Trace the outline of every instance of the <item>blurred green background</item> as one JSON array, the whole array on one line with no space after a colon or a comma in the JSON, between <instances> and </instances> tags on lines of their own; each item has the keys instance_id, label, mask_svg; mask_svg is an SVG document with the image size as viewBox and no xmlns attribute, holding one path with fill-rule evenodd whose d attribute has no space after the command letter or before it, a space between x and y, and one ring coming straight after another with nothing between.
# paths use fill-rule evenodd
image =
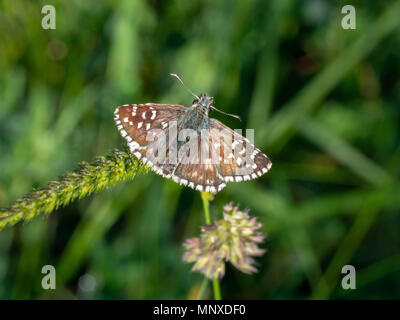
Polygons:
<instances>
[{"instance_id":1,"label":"blurred green background","mask_svg":"<svg viewBox=\"0 0 400 320\"><path fill-rule=\"evenodd\" d=\"M212 216L220 217L224 203L232 201L250 209L262 222L268 237L263 246L269 252L257 260L259 272L249 277L229 266L221 285L223 298L264 299L367 299L400 298L400 182L400 113L400 1L330 1L326 0L214 1L53 1L1 0L0 5L0 207L7 207L17 198L74 168L78 162L91 160L125 144L114 126L113 111L120 104L154 102L191 104L192 98L168 73L175 72L181 75L188 86L196 93L206 92L215 97L216 108L242 116L243 122L215 113L211 114L233 128L255 128L255 143L274 163L271 172L256 181L229 184L211 203ZM49 215L0 231L0 299L178 299L195 298L202 281L201 275L190 272L191 266L181 262L183 240L198 235L204 220L199 193L150 173L74 203ZM57 269L57 289L46 291L41 288L41 268L49 263ZM343 290L341 269L348 263L357 269L357 290ZM357 30L343 30L341 8L347 4L356 6ZM56 7L56 30L43 30L41 9L47 3ZM206 297L213 298L209 287Z\"/></svg>"}]
</instances>

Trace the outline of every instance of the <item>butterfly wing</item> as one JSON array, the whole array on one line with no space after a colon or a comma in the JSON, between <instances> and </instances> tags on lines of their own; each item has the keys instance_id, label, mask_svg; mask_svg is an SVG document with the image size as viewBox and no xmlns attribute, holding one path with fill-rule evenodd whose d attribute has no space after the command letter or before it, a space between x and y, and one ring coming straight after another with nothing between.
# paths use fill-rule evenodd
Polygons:
<instances>
[{"instance_id":1,"label":"butterfly wing","mask_svg":"<svg viewBox=\"0 0 400 320\"><path fill-rule=\"evenodd\" d=\"M225 187L227 182L237 182L255 179L268 172L272 165L268 157L258 149L246 138L234 131L217 120L210 118L208 126L204 130L197 132L197 136L199 148L195 156L184 164L180 162L171 174L173 180L178 183L188 186L195 190L215 193L220 191Z\"/></svg>"},{"instance_id":2,"label":"butterfly wing","mask_svg":"<svg viewBox=\"0 0 400 320\"><path fill-rule=\"evenodd\" d=\"M149 166L157 173L167 178L170 178L171 173L176 166L176 162L172 161L168 158L169 154L169 147L167 143L168 140L169 130L173 130L172 126L176 126L177 121L182 115L186 108L184 105L176 104L165 104L148 103L144 104L134 104L119 106L115 111L115 121L121 136L125 138L132 153L143 162ZM160 153L160 158L155 161L147 155L152 153L155 147L163 149L165 152ZM165 143L160 145L160 141L156 141L154 134L164 132Z\"/></svg>"},{"instance_id":3,"label":"butterfly wing","mask_svg":"<svg viewBox=\"0 0 400 320\"><path fill-rule=\"evenodd\" d=\"M201 136L201 132L197 132L197 141L198 151L183 164L182 159L180 159L179 163L172 173L172 179L176 182L183 185L188 186L195 190L215 193L222 190L226 185L223 176L220 175L215 164L212 160L212 158L208 156L210 148L210 141L207 130ZM208 155L203 157L204 154Z\"/></svg>"},{"instance_id":4,"label":"butterfly wing","mask_svg":"<svg viewBox=\"0 0 400 320\"><path fill-rule=\"evenodd\" d=\"M216 163L216 168L221 176L222 176L225 182L237 182L255 179L261 176L269 171L272 165L272 163L268 157L252 144L249 140L217 120L210 118L209 131L213 137L217 136L220 138L219 145L215 143L210 147L216 149L214 153L219 155L218 161Z\"/></svg>"},{"instance_id":5,"label":"butterfly wing","mask_svg":"<svg viewBox=\"0 0 400 320\"><path fill-rule=\"evenodd\" d=\"M162 104L149 103L145 104L134 104L119 106L115 111L115 121L120 134L127 140L128 144L133 140L141 146L145 146L149 144L147 137L148 131L152 129L159 129L163 130L167 129L170 122L178 119L183 113L186 108L184 105L174 104Z\"/></svg>"}]
</instances>

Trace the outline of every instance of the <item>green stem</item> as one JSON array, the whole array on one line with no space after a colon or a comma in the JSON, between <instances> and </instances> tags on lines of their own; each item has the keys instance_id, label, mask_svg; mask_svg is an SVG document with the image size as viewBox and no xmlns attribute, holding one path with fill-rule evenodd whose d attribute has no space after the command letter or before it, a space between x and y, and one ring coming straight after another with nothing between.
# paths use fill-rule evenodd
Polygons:
<instances>
[{"instance_id":1,"label":"green stem","mask_svg":"<svg viewBox=\"0 0 400 320\"><path fill-rule=\"evenodd\" d=\"M206 192L201 192L201 194L203 205L205 217L206 224L211 224L211 221L209 209L209 201L210 197L208 193Z\"/></svg>"},{"instance_id":2,"label":"green stem","mask_svg":"<svg viewBox=\"0 0 400 320\"><path fill-rule=\"evenodd\" d=\"M217 278L214 278L213 281L213 285L214 299L217 300L221 300L222 298L221 299L221 294L219 282Z\"/></svg>"},{"instance_id":3,"label":"green stem","mask_svg":"<svg viewBox=\"0 0 400 320\"><path fill-rule=\"evenodd\" d=\"M208 279L205 277L204 277L200 287L198 295L196 300L202 300L205 294L208 284Z\"/></svg>"},{"instance_id":4,"label":"green stem","mask_svg":"<svg viewBox=\"0 0 400 320\"><path fill-rule=\"evenodd\" d=\"M137 174L143 172L147 172L148 168L144 166L135 158L127 152L115 150L112 154L106 157L99 157L91 164L83 162L79 165L79 169L73 172L66 173L59 181L50 181L45 188L33 191L19 199L8 208L4 210L0 210L0 231L7 225L12 225L23 220L29 220L41 214L49 214L58 208L66 205L74 200L82 198L94 192L97 192L112 186L121 181L131 179Z\"/></svg>"},{"instance_id":5,"label":"green stem","mask_svg":"<svg viewBox=\"0 0 400 320\"><path fill-rule=\"evenodd\" d=\"M206 224L211 224L211 221L209 207L209 201L211 197L210 193L205 192L201 192L201 196L203 204L205 218ZM221 292L219 282L217 278L213 278L213 287L214 299L217 300L221 300Z\"/></svg>"}]
</instances>

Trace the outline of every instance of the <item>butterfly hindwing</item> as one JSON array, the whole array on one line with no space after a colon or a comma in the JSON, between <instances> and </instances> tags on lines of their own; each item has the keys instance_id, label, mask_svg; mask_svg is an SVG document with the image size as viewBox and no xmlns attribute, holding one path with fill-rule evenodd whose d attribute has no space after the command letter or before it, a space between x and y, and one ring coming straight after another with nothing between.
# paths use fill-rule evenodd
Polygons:
<instances>
[{"instance_id":1,"label":"butterfly hindwing","mask_svg":"<svg viewBox=\"0 0 400 320\"><path fill-rule=\"evenodd\" d=\"M196 142L197 151L183 162L182 156L179 158L179 162L172 174L172 179L176 182L186 186L188 186L195 190L215 193L223 189L226 185L223 178L219 173L215 164L210 156L211 147L210 140L201 135L201 132L197 132L197 144Z\"/></svg>"},{"instance_id":2,"label":"butterfly hindwing","mask_svg":"<svg viewBox=\"0 0 400 320\"><path fill-rule=\"evenodd\" d=\"M272 163L267 156L258 149L246 138L223 124L218 120L210 118L209 132L214 132L212 136L220 136L220 145L215 152L219 154L219 160L216 165L219 173L223 177L225 182L237 182L255 179L268 172L272 165Z\"/></svg>"}]
</instances>

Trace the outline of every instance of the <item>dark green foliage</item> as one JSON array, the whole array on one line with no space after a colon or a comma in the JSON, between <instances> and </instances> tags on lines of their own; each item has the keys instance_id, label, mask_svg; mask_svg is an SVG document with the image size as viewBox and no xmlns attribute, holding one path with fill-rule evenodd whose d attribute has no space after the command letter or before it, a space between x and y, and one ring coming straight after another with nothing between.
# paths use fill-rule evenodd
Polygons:
<instances>
[{"instance_id":1,"label":"dark green foliage","mask_svg":"<svg viewBox=\"0 0 400 320\"><path fill-rule=\"evenodd\" d=\"M257 258L259 273L246 275L228 265L221 284L222 298L266 299L293 298L347 299L396 298L400 297L400 214L400 77L400 1L352 1L357 11L357 30L341 29L341 8L349 2L324 0L120 1L50 1L57 10L57 30L42 30L40 8L49 2L21 0L0 0L0 208L10 206L17 199L35 189L32 205L49 210L83 194L69 192L80 182L86 186L84 194L102 186L70 175L64 183L66 196L59 199L41 188L82 161L89 161L125 145L114 124L113 111L120 104L153 102L190 104L193 98L168 73L178 73L196 94L205 92L214 97L217 109L242 116L243 122L215 113L210 114L233 128L255 128L255 145L271 158L273 166L269 173L256 181L231 183L209 203L211 219L221 218L223 205L231 201L250 211L263 225L262 233L269 234L263 247L269 253ZM201 275L190 272L191 266L182 262L182 241L199 235L199 226L205 224L200 194L150 172L59 208L57 212L3 229L0 233L0 298L36 299L40 298L61 299L145 299L213 297L211 286L206 286ZM57 290L47 292L41 288L41 267L48 264L55 265L57 272ZM341 268L347 264L355 265L357 273L357 290L341 289ZM141 170L129 156L118 153L112 157L121 170L125 165ZM2 224L32 217L32 207L24 212L1 218ZM87 166L91 178L118 182L122 176L97 176L96 166ZM95 278L95 287L86 286L85 273ZM100 160L106 166L112 163Z\"/></svg>"}]
</instances>

